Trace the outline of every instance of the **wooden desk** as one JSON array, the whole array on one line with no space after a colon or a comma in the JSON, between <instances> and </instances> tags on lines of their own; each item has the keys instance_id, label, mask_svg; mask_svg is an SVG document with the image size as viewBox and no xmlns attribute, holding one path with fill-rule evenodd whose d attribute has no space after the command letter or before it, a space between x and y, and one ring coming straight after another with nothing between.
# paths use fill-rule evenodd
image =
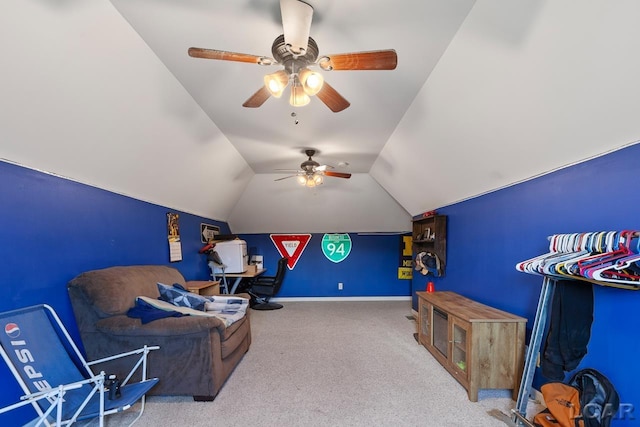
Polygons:
<instances>
[{"instance_id":1,"label":"wooden desk","mask_svg":"<svg viewBox=\"0 0 640 427\"><path fill-rule=\"evenodd\" d=\"M235 279L229 293L234 295L238 287L243 278L252 278L263 274L267 269L259 269L256 271L249 270L243 273L225 273L224 276L227 278L233 278ZM215 278L222 278L223 274L221 273L215 273Z\"/></svg>"},{"instance_id":2,"label":"wooden desk","mask_svg":"<svg viewBox=\"0 0 640 427\"><path fill-rule=\"evenodd\" d=\"M220 290L219 281L187 281L185 286L188 291L201 295L211 296L212 295L220 295Z\"/></svg>"}]
</instances>

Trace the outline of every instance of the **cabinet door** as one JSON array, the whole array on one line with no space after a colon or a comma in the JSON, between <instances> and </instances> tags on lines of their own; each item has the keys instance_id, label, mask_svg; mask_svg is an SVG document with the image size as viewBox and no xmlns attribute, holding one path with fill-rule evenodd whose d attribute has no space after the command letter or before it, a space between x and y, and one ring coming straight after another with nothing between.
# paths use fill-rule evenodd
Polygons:
<instances>
[{"instance_id":1,"label":"cabinet door","mask_svg":"<svg viewBox=\"0 0 640 427\"><path fill-rule=\"evenodd\" d=\"M451 354L450 349L450 342L451 340L449 322L450 315L446 312L435 306L432 310L432 335L433 347L439 354L439 355L445 359L449 359Z\"/></svg>"},{"instance_id":2,"label":"cabinet door","mask_svg":"<svg viewBox=\"0 0 640 427\"><path fill-rule=\"evenodd\" d=\"M432 335L431 331L432 319L432 305L421 299L420 298L419 305L420 303L419 322L420 322L419 329L419 340L421 344L427 346L432 345Z\"/></svg>"},{"instance_id":3,"label":"cabinet door","mask_svg":"<svg viewBox=\"0 0 640 427\"><path fill-rule=\"evenodd\" d=\"M470 330L470 324L452 316L451 317L451 357L450 361L458 376L468 380L468 374L469 362L468 358L469 352L469 345L471 337Z\"/></svg>"}]
</instances>

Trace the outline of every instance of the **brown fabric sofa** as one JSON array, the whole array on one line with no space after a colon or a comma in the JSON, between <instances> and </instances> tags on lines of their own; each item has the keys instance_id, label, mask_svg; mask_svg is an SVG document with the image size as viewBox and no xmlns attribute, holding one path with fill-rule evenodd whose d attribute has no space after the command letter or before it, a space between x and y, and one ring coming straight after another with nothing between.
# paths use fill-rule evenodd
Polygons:
<instances>
[{"instance_id":1,"label":"brown fabric sofa","mask_svg":"<svg viewBox=\"0 0 640 427\"><path fill-rule=\"evenodd\" d=\"M197 400L213 400L227 379L250 347L251 341L249 309L244 318L226 328L221 320L214 317L188 316L163 318L142 324L140 319L128 317L126 312L135 305L136 296L159 297L157 282L171 285L178 283L184 286L188 283L177 269L165 266L148 265L114 267L82 273L70 281L67 287L82 341L88 360L94 360L117 353L139 348L145 345L157 345L161 348L149 354L148 368L149 376L160 378L159 382L149 394L164 395L191 395ZM122 378L131 362L125 361L104 363L96 368L110 374L114 373Z\"/></svg>"}]
</instances>

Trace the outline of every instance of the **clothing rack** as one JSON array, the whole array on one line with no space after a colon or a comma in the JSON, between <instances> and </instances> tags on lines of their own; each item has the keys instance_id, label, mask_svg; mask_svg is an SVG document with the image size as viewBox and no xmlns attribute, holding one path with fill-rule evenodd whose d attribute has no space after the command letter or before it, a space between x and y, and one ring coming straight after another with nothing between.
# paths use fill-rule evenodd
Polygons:
<instances>
[{"instance_id":1,"label":"clothing rack","mask_svg":"<svg viewBox=\"0 0 640 427\"><path fill-rule=\"evenodd\" d=\"M640 290L640 232L625 230L619 231L560 234L550 236L549 252L522 262L515 265L518 271L543 276L543 281L535 316L532 333L527 351L516 404L513 410L513 421L516 426L533 426L526 418L526 411L538 357L555 286L557 280L573 280L584 281L602 286L631 290Z\"/></svg>"}]
</instances>

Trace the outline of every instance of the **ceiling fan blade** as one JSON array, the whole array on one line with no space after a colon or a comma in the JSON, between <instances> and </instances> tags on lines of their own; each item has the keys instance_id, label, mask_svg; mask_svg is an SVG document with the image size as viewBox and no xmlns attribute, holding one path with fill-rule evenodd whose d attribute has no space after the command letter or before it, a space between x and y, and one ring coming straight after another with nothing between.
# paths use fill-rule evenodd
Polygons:
<instances>
[{"instance_id":1,"label":"ceiling fan blade","mask_svg":"<svg viewBox=\"0 0 640 427\"><path fill-rule=\"evenodd\" d=\"M313 7L305 2L297 0L280 0L281 13L283 26L285 43L290 45L290 50L296 55L305 53L307 49L310 30L313 13Z\"/></svg>"},{"instance_id":2,"label":"ceiling fan blade","mask_svg":"<svg viewBox=\"0 0 640 427\"><path fill-rule=\"evenodd\" d=\"M323 175L328 176L342 178L347 178L347 179L351 177L351 173L346 173L330 171L325 171Z\"/></svg>"},{"instance_id":3,"label":"ceiling fan blade","mask_svg":"<svg viewBox=\"0 0 640 427\"><path fill-rule=\"evenodd\" d=\"M263 86L243 103L243 107L252 108L256 108L261 106L271 95L268 89L264 86Z\"/></svg>"},{"instance_id":4,"label":"ceiling fan blade","mask_svg":"<svg viewBox=\"0 0 640 427\"><path fill-rule=\"evenodd\" d=\"M318 61L318 65L323 69L328 71L331 70L392 70L396 68L397 64L397 54L392 48L388 50L384 50L327 55Z\"/></svg>"},{"instance_id":5,"label":"ceiling fan blade","mask_svg":"<svg viewBox=\"0 0 640 427\"><path fill-rule=\"evenodd\" d=\"M350 103L344 98L331 86L325 81L323 85L321 90L316 95L322 102L334 112L339 112L349 107Z\"/></svg>"},{"instance_id":6,"label":"ceiling fan blade","mask_svg":"<svg viewBox=\"0 0 640 427\"><path fill-rule=\"evenodd\" d=\"M210 49L191 47L188 50L189 56L196 58L212 59L260 64L268 65L275 62L274 60L261 56L239 53Z\"/></svg>"},{"instance_id":7,"label":"ceiling fan blade","mask_svg":"<svg viewBox=\"0 0 640 427\"><path fill-rule=\"evenodd\" d=\"M297 175L291 175L289 176L288 176L280 178L274 179L274 181L279 181L293 177L299 176Z\"/></svg>"}]
</instances>

